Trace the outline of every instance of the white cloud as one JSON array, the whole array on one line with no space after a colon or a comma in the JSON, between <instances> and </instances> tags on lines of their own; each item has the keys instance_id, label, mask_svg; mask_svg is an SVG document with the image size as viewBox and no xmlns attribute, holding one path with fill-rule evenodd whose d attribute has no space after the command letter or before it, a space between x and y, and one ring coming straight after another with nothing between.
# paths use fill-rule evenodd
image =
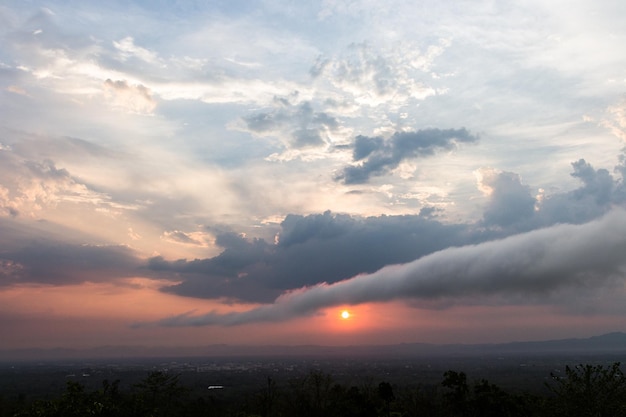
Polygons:
<instances>
[{"instance_id":1,"label":"white cloud","mask_svg":"<svg viewBox=\"0 0 626 417\"><path fill-rule=\"evenodd\" d=\"M620 101L616 104L612 105L608 107L607 111L609 118L607 119L603 119L600 124L605 127L609 129L612 133L626 143L626 97L622 97Z\"/></svg>"},{"instance_id":2,"label":"white cloud","mask_svg":"<svg viewBox=\"0 0 626 417\"><path fill-rule=\"evenodd\" d=\"M134 40L132 37L129 36L122 39L118 42L114 41L113 45L120 51L122 60L125 60L131 57L136 57L148 63L155 64L159 64L158 54L145 48L135 45Z\"/></svg>"},{"instance_id":3,"label":"white cloud","mask_svg":"<svg viewBox=\"0 0 626 417\"><path fill-rule=\"evenodd\" d=\"M149 89L142 85L129 85L126 81L120 80L113 81L108 78L104 83L105 97L111 101L113 105L131 112L140 113L152 113L157 104Z\"/></svg>"},{"instance_id":4,"label":"white cloud","mask_svg":"<svg viewBox=\"0 0 626 417\"><path fill-rule=\"evenodd\" d=\"M207 241L209 236L205 233L201 232L185 232L177 230L172 231L167 231L163 232L161 238L170 242L180 244L187 245L208 247Z\"/></svg>"},{"instance_id":5,"label":"white cloud","mask_svg":"<svg viewBox=\"0 0 626 417\"><path fill-rule=\"evenodd\" d=\"M344 98L349 98L359 105L375 107L383 104L387 106L389 111L394 111L401 106L409 104L410 98L420 101L441 92L428 84L432 79L429 73L433 61L440 55L450 43L446 40L441 40L439 44L429 46L425 54L420 51L419 45L411 43L403 43L397 44L385 50L378 50L367 43L351 44L343 55L329 58L319 58L312 71L316 77L323 77L335 88L340 91Z\"/></svg>"},{"instance_id":6,"label":"white cloud","mask_svg":"<svg viewBox=\"0 0 626 417\"><path fill-rule=\"evenodd\" d=\"M21 163L12 155L5 155L1 158L4 166L1 172L5 185L0 190L0 201L6 213L13 215L25 215L40 219L46 209L53 208L63 202L86 204L97 206L107 206L111 205L110 197L90 189L84 184L75 180L66 169L57 168L51 160L40 162L27 161ZM111 206L117 206L114 202Z\"/></svg>"}]
</instances>

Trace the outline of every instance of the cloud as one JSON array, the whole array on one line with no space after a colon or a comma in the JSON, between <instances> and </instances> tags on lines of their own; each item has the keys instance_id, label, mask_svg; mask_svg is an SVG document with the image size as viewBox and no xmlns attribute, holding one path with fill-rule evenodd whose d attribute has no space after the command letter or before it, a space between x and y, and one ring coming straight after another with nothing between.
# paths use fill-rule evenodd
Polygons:
<instances>
[{"instance_id":1,"label":"cloud","mask_svg":"<svg viewBox=\"0 0 626 417\"><path fill-rule=\"evenodd\" d=\"M23 88L16 86L11 85L7 87L6 86L6 91L16 94L24 96L29 96L29 94Z\"/></svg>"},{"instance_id":2,"label":"cloud","mask_svg":"<svg viewBox=\"0 0 626 417\"><path fill-rule=\"evenodd\" d=\"M169 241L188 245L201 246L208 246L204 240L202 232L195 232L189 233L177 230L173 231L167 231L163 233L162 238Z\"/></svg>"},{"instance_id":3,"label":"cloud","mask_svg":"<svg viewBox=\"0 0 626 417\"><path fill-rule=\"evenodd\" d=\"M161 43L155 48L149 44L140 46L135 36L119 37L118 30L109 30L119 23L119 14L97 8L83 14L82 24L92 24L85 33L69 29L78 22L73 17L76 10L65 10L55 15L42 11L35 13L30 19L16 24L6 37L11 46L9 64L0 62L1 69L5 75L11 74L10 85L14 92L22 90L41 101L43 93L55 96L66 95L82 105L88 102L99 103L100 94L104 93L107 104L134 113L152 113L155 109L157 95L161 101L195 100L207 103L252 103L265 105L275 94L288 94L303 85L285 78L268 79L264 65L253 66L242 72L242 65L236 63L242 48L233 49L232 42L239 41L240 32L233 27L234 21L216 22L205 32L206 24L204 20L190 32ZM155 17L151 12L132 19L138 27L145 24L164 24L161 16ZM262 48L251 46L248 38L242 38L238 46L250 48L250 52L270 55L275 60L275 51L258 52ZM198 46L207 47L208 40L211 52L209 56L199 51ZM301 47L299 54L311 52L295 39L294 44ZM178 42L170 54L166 52L170 42ZM295 56L292 49L283 51L282 55ZM191 45L180 45L189 39ZM264 47L271 47L267 38ZM98 16L97 21L91 20L93 16ZM65 9L58 4L55 9ZM292 68L286 73L292 76Z\"/></svg>"},{"instance_id":4,"label":"cloud","mask_svg":"<svg viewBox=\"0 0 626 417\"><path fill-rule=\"evenodd\" d=\"M613 169L622 178L616 178L605 168L596 169L583 158L571 163L573 170L570 175L582 182L579 187L569 191L548 193L539 187L535 193L530 186L523 183L519 174L488 168L482 168L476 171L478 187L488 198L484 209L482 221L477 226L484 226L507 234L549 226L558 223L580 224L602 216L616 206L622 206L626 200L626 188L624 184L625 164L626 157L619 156L620 163Z\"/></svg>"},{"instance_id":5,"label":"cloud","mask_svg":"<svg viewBox=\"0 0 626 417\"><path fill-rule=\"evenodd\" d=\"M35 217L40 215L44 209L54 207L63 202L81 202L108 206L112 204L107 195L97 192L78 180L66 169L57 167L54 161L47 159L40 161L24 159L17 152L22 150L22 146L18 145L10 149L0 151L0 174L3 179L3 183L0 187L0 215L4 213L13 216L21 215Z\"/></svg>"},{"instance_id":6,"label":"cloud","mask_svg":"<svg viewBox=\"0 0 626 417\"><path fill-rule=\"evenodd\" d=\"M362 217L329 212L307 215L287 214L273 243L261 238L249 239L237 233L213 231L217 238L215 243L223 249L222 253L212 258L170 261L160 257L150 259L148 266L152 271L174 276L181 282L162 289L168 292L191 297L238 300L253 302L269 302L284 292L325 282L332 284L359 274L371 273L387 265L410 262L448 247L473 245L560 223L582 224L603 215L625 201L622 182L614 179L602 169L596 170L583 160L573 163L575 177L581 180L582 186L568 192L534 196L529 185L524 184L518 174L486 168L479 170L479 186L488 196L484 209L482 219L473 224L447 223L440 222L433 209L426 207L418 215ZM363 158L371 154L367 145L360 145L354 148ZM609 197L597 198L606 194L607 187L612 190Z\"/></svg>"},{"instance_id":7,"label":"cloud","mask_svg":"<svg viewBox=\"0 0 626 417\"><path fill-rule=\"evenodd\" d=\"M491 169L482 169L478 171L479 179L479 186L491 196L483 215L483 220L485 224L491 226L493 225L506 227L530 218L534 215L536 200L531 194L529 187L523 184L519 175L511 172L503 172Z\"/></svg>"},{"instance_id":8,"label":"cloud","mask_svg":"<svg viewBox=\"0 0 626 417\"><path fill-rule=\"evenodd\" d=\"M185 296L270 302L285 292L325 282L329 285L394 264L410 262L451 246L467 246L558 223L583 224L624 203L624 161L612 172L609 160L621 144L607 129L579 119L587 113L624 139L626 106L617 97L624 66L619 6L571 6L537 4L502 8L487 1L450 7L440 2L396 2L384 4L369 2L327 2L295 8L269 2L246 5L165 5L171 19L163 19L163 8L130 4L122 21L116 4L50 2L51 12L27 1L2 9L0 29L5 43L2 60L4 130L43 132L40 140L27 141L24 134L0 134L0 213L2 250L14 254L31 247L29 243L14 244L3 226L43 228L43 223L68 226L58 234L78 248L81 242L131 243L147 257L160 252L143 272L176 280L164 290ZM485 131L480 144L449 154L462 140L446 138L428 144L419 127L464 127L474 133ZM490 191L481 199L470 174L482 165L497 169L482 172L481 186ZM258 238L209 230L216 223ZM22 265L11 259L2 266L14 278ZM573 178L553 166L572 162ZM282 224L263 225L261 218L285 218ZM343 186L371 182L372 186Z\"/></svg>"},{"instance_id":9,"label":"cloud","mask_svg":"<svg viewBox=\"0 0 626 417\"><path fill-rule=\"evenodd\" d=\"M624 96L614 105L610 106L607 110L607 114L611 117L602 121L601 125L608 128L613 134L622 140L626 142L626 96Z\"/></svg>"},{"instance_id":10,"label":"cloud","mask_svg":"<svg viewBox=\"0 0 626 417\"><path fill-rule=\"evenodd\" d=\"M350 44L343 54L331 57L319 56L308 72L315 78L322 78L326 80L336 89L340 91L351 100L363 105L374 107L383 104L403 105L411 99L423 100L438 93L436 89L426 84L424 80L431 81L430 68L436 58L451 44L443 38L438 44L430 46L425 53L421 52L419 46L412 44L399 44L386 48L385 52L379 51L367 42Z\"/></svg>"},{"instance_id":11,"label":"cloud","mask_svg":"<svg viewBox=\"0 0 626 417\"><path fill-rule=\"evenodd\" d=\"M83 189L80 184L76 184L65 169L58 169L52 161L46 160L41 162L25 161L20 163L14 159L12 154L2 153L0 159L4 162L2 171L9 171L7 168L11 167L10 175L6 175L0 198L0 206L13 215L17 215L22 212L31 214L45 207L57 204L66 194L75 192L80 193Z\"/></svg>"},{"instance_id":12,"label":"cloud","mask_svg":"<svg viewBox=\"0 0 626 417\"><path fill-rule=\"evenodd\" d=\"M135 45L134 39L131 37L127 37L122 39L118 42L114 41L113 44L114 46L120 53L122 60L125 60L132 57L135 57L146 62L154 64L158 63L158 55L154 52L150 51L145 48Z\"/></svg>"},{"instance_id":13,"label":"cloud","mask_svg":"<svg viewBox=\"0 0 626 417\"><path fill-rule=\"evenodd\" d=\"M591 196L598 205L605 205L611 201L613 192L615 186L614 179L606 169L600 169L596 170L588 163L583 158L571 164L575 170L571 175L581 180L584 184L582 188L576 191L575 195L580 198L584 196Z\"/></svg>"},{"instance_id":14,"label":"cloud","mask_svg":"<svg viewBox=\"0 0 626 417\"><path fill-rule=\"evenodd\" d=\"M469 238L466 225L445 225L435 220L416 215L402 216L361 217L327 212L308 216L288 215L283 221L275 244L262 239L248 239L233 233L219 233L215 243L224 249L222 253L214 258L204 259L169 261L159 257L150 259L148 266L152 270L176 275L181 282L163 290L177 294L194 297L235 299L257 302L269 302L284 291L315 284L323 280L332 283L363 272L372 272L388 264L406 262L448 246L461 244Z\"/></svg>"},{"instance_id":15,"label":"cloud","mask_svg":"<svg viewBox=\"0 0 626 417\"><path fill-rule=\"evenodd\" d=\"M98 159L118 159L125 160L129 156L118 150L113 150L105 146L76 137L28 134L24 132L19 132L4 130L5 138L9 139L11 144L10 149L17 157L33 161L50 160L57 161L60 159L73 162L80 161L92 161Z\"/></svg>"},{"instance_id":16,"label":"cloud","mask_svg":"<svg viewBox=\"0 0 626 417\"><path fill-rule=\"evenodd\" d=\"M438 151L454 149L458 144L476 142L479 138L469 133L464 127L460 129L425 129L412 132L396 132L389 138L358 136L355 140L353 147L353 161L360 164L345 167L341 173L336 176L336 181L342 181L346 184L358 184L368 182L371 176L381 176L388 173L399 165L403 160L432 156Z\"/></svg>"},{"instance_id":17,"label":"cloud","mask_svg":"<svg viewBox=\"0 0 626 417\"><path fill-rule=\"evenodd\" d=\"M63 285L90 282L113 281L118 278L133 276L138 273L141 265L139 259L133 251L126 246L116 245L82 245L51 241L42 241L27 245L15 250L3 251L0 255L0 285L4 286L31 283L51 285Z\"/></svg>"},{"instance_id":18,"label":"cloud","mask_svg":"<svg viewBox=\"0 0 626 417\"><path fill-rule=\"evenodd\" d=\"M157 104L150 90L141 84L135 85L129 85L126 81L122 80L113 81L107 78L104 83L105 97L115 106L134 113L152 113L156 107Z\"/></svg>"},{"instance_id":19,"label":"cloud","mask_svg":"<svg viewBox=\"0 0 626 417\"><path fill-rule=\"evenodd\" d=\"M235 325L248 323L285 321L300 316L311 315L324 308L347 304L354 305L371 302L385 302L395 300L424 300L500 296L521 300L520 296L535 298L547 297L563 289L579 288L592 293L594 289L606 287L615 280L623 284L626 267L626 211L615 210L603 218L581 225L559 225L480 244L445 249L405 264L387 266L371 274L364 274L333 284L323 283L283 294L272 303L246 311L224 314L212 313L196 316L185 314L165 319L159 323L170 326Z\"/></svg>"},{"instance_id":20,"label":"cloud","mask_svg":"<svg viewBox=\"0 0 626 417\"><path fill-rule=\"evenodd\" d=\"M624 154L619 158L620 164L615 167L614 171L620 174L621 178L616 180L605 168L596 169L584 159L571 163L573 170L571 176L580 180L583 184L578 188L567 192L544 196L540 196L537 206L538 210L535 214L537 222L534 224L551 224L557 222L580 223L585 222L603 215L617 205L622 205L626 200L626 188L624 184L624 175L626 171L624 167Z\"/></svg>"},{"instance_id":21,"label":"cloud","mask_svg":"<svg viewBox=\"0 0 626 417\"><path fill-rule=\"evenodd\" d=\"M270 136L277 137L285 147L298 149L325 146L331 141L329 137L331 133L339 128L339 121L327 113L315 110L309 100L294 105L291 100L297 100L297 92L290 97L288 98L274 97L274 105L275 109L269 112L263 112L244 117L245 130L260 136Z\"/></svg>"}]
</instances>

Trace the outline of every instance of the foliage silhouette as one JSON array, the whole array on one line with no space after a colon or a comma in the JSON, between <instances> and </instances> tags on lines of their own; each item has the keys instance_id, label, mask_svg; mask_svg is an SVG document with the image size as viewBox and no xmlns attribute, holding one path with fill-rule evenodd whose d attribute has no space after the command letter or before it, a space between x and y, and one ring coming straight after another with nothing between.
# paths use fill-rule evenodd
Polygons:
<instances>
[{"instance_id":1,"label":"foliage silhouette","mask_svg":"<svg viewBox=\"0 0 626 417\"><path fill-rule=\"evenodd\" d=\"M548 386L555 395L554 405L555 415L590 417L617 417L626 416L626 377L620 368L620 363L616 362L609 367L578 364L573 368L566 366L564 378L551 373L554 384Z\"/></svg>"},{"instance_id":2,"label":"foliage silhouette","mask_svg":"<svg viewBox=\"0 0 626 417\"><path fill-rule=\"evenodd\" d=\"M588 417L626 417L626 379L617 362L607 367L600 365L578 365L572 368L568 366L562 376L553 375L546 395L510 393L484 379L470 382L464 372L446 371L439 385L396 386L387 381L359 386L350 386L335 382L332 375L316 370L282 384L269 376L256 392L217 401L210 392L195 392L196 397L190 398L192 390L180 383L180 375L172 375L162 372L152 372L129 390L121 390L119 380L111 382L104 380L100 389L90 392L78 382L68 381L64 390L57 398L37 400L27 404L21 397L11 401L1 397L0 417L62 417L87 416L120 417L166 416L174 417L211 416L238 417L418 417L422 416L439 417L558 417L563 416Z\"/></svg>"},{"instance_id":3,"label":"foliage silhouette","mask_svg":"<svg viewBox=\"0 0 626 417\"><path fill-rule=\"evenodd\" d=\"M386 415L389 417L390 415L390 404L395 398L391 384L387 382L381 382L378 387L378 395L383 401L385 405Z\"/></svg>"},{"instance_id":4,"label":"foliage silhouette","mask_svg":"<svg viewBox=\"0 0 626 417\"><path fill-rule=\"evenodd\" d=\"M134 402L136 415L144 415L153 417L160 416L170 416L179 408L189 390L188 388L181 386L179 381L180 375L172 375L159 371L154 371L139 383L134 385L137 391Z\"/></svg>"}]
</instances>

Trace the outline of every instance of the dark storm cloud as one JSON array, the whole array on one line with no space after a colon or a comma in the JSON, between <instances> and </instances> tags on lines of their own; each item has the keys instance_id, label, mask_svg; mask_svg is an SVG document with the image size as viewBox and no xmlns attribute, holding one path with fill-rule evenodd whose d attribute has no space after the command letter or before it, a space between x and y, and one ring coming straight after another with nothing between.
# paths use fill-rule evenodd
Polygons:
<instances>
[{"instance_id":1,"label":"dark storm cloud","mask_svg":"<svg viewBox=\"0 0 626 417\"><path fill-rule=\"evenodd\" d=\"M561 193L545 194L526 185L518 174L485 169L481 171L481 186L489 190L489 199L484 209L483 218L479 225L495 229L503 236L520 231L527 231L560 223L569 223L578 224L590 221L605 214L614 207L622 205L626 202L626 189L623 176L625 171L623 167L624 158L620 158L620 164L613 169L622 178L616 178L605 168L596 169L584 159L573 162L571 176L578 179L581 183L579 187L573 190Z\"/></svg>"},{"instance_id":2,"label":"dark storm cloud","mask_svg":"<svg viewBox=\"0 0 626 417\"><path fill-rule=\"evenodd\" d=\"M277 108L270 112L259 113L243 118L248 130L260 134L286 135L290 146L298 148L319 146L326 143L325 139L328 132L340 127L338 121L327 113L314 110L309 101L294 106L288 99L278 97L273 101Z\"/></svg>"},{"instance_id":3,"label":"dark storm cloud","mask_svg":"<svg viewBox=\"0 0 626 417\"><path fill-rule=\"evenodd\" d=\"M357 162L369 156L373 152L383 147L385 143L381 137L375 137L373 138L365 136L360 135L355 138L353 153L353 160Z\"/></svg>"},{"instance_id":4,"label":"dark storm cloud","mask_svg":"<svg viewBox=\"0 0 626 417\"><path fill-rule=\"evenodd\" d=\"M353 160L360 164L345 167L341 173L336 176L336 180L342 181L346 184L356 184L368 182L371 176L377 176L384 175L398 166L403 160L432 156L438 151L454 149L460 143L469 143L477 141L477 137L469 133L465 128L459 129L426 129L413 132L397 132L386 140L380 137L357 136L353 148Z\"/></svg>"},{"instance_id":5,"label":"dark storm cloud","mask_svg":"<svg viewBox=\"0 0 626 417\"><path fill-rule=\"evenodd\" d=\"M582 185L577 189L564 193L548 196L538 204L538 210L535 215L538 224L546 225L558 222L579 223L585 222L603 215L616 205L622 205L626 200L626 189L624 182L623 158L619 158L621 162L614 171L620 174L621 178L616 179L604 168L596 169L584 159L572 163L573 171L571 175L581 181Z\"/></svg>"},{"instance_id":6,"label":"dark storm cloud","mask_svg":"<svg viewBox=\"0 0 626 417\"><path fill-rule=\"evenodd\" d=\"M581 180L584 185L576 194L580 197L587 195L593 197L596 202L600 205L606 204L612 200L612 195L615 187L613 178L607 169L600 169L596 170L588 163L584 159L580 159L579 161L572 163L574 171L571 175Z\"/></svg>"},{"instance_id":7,"label":"dark storm cloud","mask_svg":"<svg viewBox=\"0 0 626 417\"><path fill-rule=\"evenodd\" d=\"M581 187L568 192L537 199L516 173L483 170L482 186L490 189L490 197L485 207L482 220L474 224L444 224L437 221L437 210L427 207L421 210L419 215L398 216L360 217L328 212L306 216L288 215L282 223L277 242L269 242L263 239L247 239L234 233L218 233L216 243L224 249L220 255L206 259L169 261L162 258L151 258L148 268L175 276L181 283L165 288L165 291L192 297L223 298L259 302L269 302L284 292L325 282L332 284L363 273L371 273L387 265L406 263L452 246L468 246L562 223L581 224L603 215L618 203L623 193L623 182L608 176L606 170L596 170L583 160L573 163L574 176L582 181ZM610 188L609 197L597 198L598 194L605 195Z\"/></svg>"},{"instance_id":8,"label":"dark storm cloud","mask_svg":"<svg viewBox=\"0 0 626 417\"><path fill-rule=\"evenodd\" d=\"M619 197L623 198L626 197L626 187L624 187L624 179L626 179L626 153L624 153L619 156L619 164L615 167L614 171L620 173L620 174L622 178L622 187L620 191L621 196Z\"/></svg>"},{"instance_id":9,"label":"dark storm cloud","mask_svg":"<svg viewBox=\"0 0 626 417\"><path fill-rule=\"evenodd\" d=\"M549 296L563 289L582 288L592 291L615 282L623 284L626 266L626 211L616 210L603 218L581 225L558 225L476 245L444 249L406 264L387 266L371 274L364 274L336 283L322 283L283 294L272 303L245 312L225 314L211 313L199 316L182 315L162 320L162 325L232 325L268 321L284 321L297 316L310 315L323 308L347 304L353 305L370 302L383 302L401 299L419 300L450 299L499 295L505 297L529 296L535 299Z\"/></svg>"},{"instance_id":10,"label":"dark storm cloud","mask_svg":"<svg viewBox=\"0 0 626 417\"><path fill-rule=\"evenodd\" d=\"M134 252L126 246L111 246L83 245L49 242L36 243L11 251L0 252L0 285L4 286L25 283L36 283L52 285L63 285L90 282L108 281L123 277L131 276L139 271L140 263Z\"/></svg>"},{"instance_id":11,"label":"dark storm cloud","mask_svg":"<svg viewBox=\"0 0 626 417\"><path fill-rule=\"evenodd\" d=\"M325 281L330 283L345 279L359 273L372 272L388 264L406 262L440 249L465 242L469 239L467 225L445 225L434 220L419 216L385 216L364 218L327 212L307 216L289 215L282 221L278 244L270 243L262 239L249 240L232 233L220 234L215 242L225 249L220 255L210 259L184 260L170 262L160 258L152 258L148 265L152 270L177 274L183 281L165 290L176 294L196 297L217 298L223 297L256 302L269 302L284 291Z\"/></svg>"}]
</instances>

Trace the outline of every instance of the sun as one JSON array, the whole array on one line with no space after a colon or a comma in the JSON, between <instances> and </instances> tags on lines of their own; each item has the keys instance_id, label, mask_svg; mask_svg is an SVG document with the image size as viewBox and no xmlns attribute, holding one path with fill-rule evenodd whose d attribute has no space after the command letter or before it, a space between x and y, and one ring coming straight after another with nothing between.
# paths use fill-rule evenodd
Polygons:
<instances>
[{"instance_id":1,"label":"sun","mask_svg":"<svg viewBox=\"0 0 626 417\"><path fill-rule=\"evenodd\" d=\"M340 315L341 315L341 318L345 320L346 319L350 318L350 312L346 310L343 310Z\"/></svg>"}]
</instances>

